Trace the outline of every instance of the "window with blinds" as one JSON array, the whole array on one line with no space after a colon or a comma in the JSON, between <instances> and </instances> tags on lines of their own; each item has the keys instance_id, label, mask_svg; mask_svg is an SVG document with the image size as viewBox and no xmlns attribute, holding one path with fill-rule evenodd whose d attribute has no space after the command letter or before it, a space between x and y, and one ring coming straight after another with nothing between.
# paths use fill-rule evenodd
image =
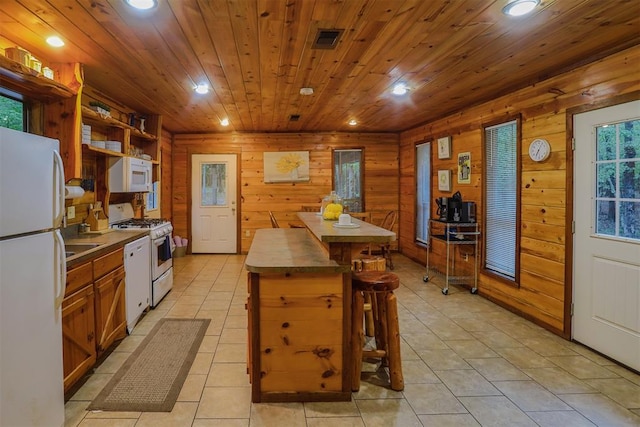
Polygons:
<instances>
[{"instance_id":1,"label":"window with blinds","mask_svg":"<svg viewBox=\"0 0 640 427\"><path fill-rule=\"evenodd\" d=\"M517 249L518 191L519 181L518 161L517 120L485 128L485 180L484 184L485 198L485 268L511 280L516 280Z\"/></svg>"},{"instance_id":2,"label":"window with blinds","mask_svg":"<svg viewBox=\"0 0 640 427\"><path fill-rule=\"evenodd\" d=\"M427 244L428 234L428 222L430 218L430 206L431 192L430 194L431 178L430 151L430 143L424 143L416 146L416 229L416 234L415 238L419 242Z\"/></svg>"}]
</instances>

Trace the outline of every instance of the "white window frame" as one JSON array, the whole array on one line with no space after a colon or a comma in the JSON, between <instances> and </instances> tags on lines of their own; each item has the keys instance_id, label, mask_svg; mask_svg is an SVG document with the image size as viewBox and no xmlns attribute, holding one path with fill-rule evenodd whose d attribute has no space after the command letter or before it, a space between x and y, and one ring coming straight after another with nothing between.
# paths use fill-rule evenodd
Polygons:
<instances>
[{"instance_id":1,"label":"white window frame","mask_svg":"<svg viewBox=\"0 0 640 427\"><path fill-rule=\"evenodd\" d=\"M594 128L593 133L595 140L593 146L594 154L593 152L592 175L595 180L593 184L594 190L594 198L592 207L593 211L592 216L593 221L592 226L593 234L600 237L608 238L623 241L640 242L640 239L630 236L621 235L620 229L622 220L621 215L622 203L636 203L640 202L640 198L632 197L622 197L621 171L623 163L633 162L634 163L640 161L640 153L636 153L636 157L624 157L622 150L621 132L622 132L621 126L628 122L637 122L638 120L631 119L618 122L608 123L599 125ZM608 165L613 166L614 170L615 188L614 194L609 196L603 196L598 193L598 167ZM598 219L599 202L609 203L613 203L615 208L614 227L613 233L607 233L602 231ZM615 151L612 158L599 158L598 153L598 146L600 142L600 129L605 129L614 130L615 140Z\"/></svg>"},{"instance_id":2,"label":"white window frame","mask_svg":"<svg viewBox=\"0 0 640 427\"><path fill-rule=\"evenodd\" d=\"M483 185L484 193L484 257L483 266L486 272L496 275L508 281L517 283L519 279L519 262L520 238L519 227L520 205L520 156L519 119L484 127L484 181ZM510 140L506 142L514 150L509 152L511 156L505 157L504 140L498 140L498 132L507 130L511 128Z\"/></svg>"}]
</instances>

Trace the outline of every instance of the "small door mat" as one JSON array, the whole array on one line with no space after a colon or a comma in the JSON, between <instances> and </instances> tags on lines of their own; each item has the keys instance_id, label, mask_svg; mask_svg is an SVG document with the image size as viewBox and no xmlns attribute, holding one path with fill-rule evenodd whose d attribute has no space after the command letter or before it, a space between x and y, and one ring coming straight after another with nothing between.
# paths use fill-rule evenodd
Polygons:
<instances>
[{"instance_id":1,"label":"small door mat","mask_svg":"<svg viewBox=\"0 0 640 427\"><path fill-rule=\"evenodd\" d=\"M86 409L91 410L151 412L170 412L175 403L208 327L211 319L161 319L99 394Z\"/></svg>"}]
</instances>

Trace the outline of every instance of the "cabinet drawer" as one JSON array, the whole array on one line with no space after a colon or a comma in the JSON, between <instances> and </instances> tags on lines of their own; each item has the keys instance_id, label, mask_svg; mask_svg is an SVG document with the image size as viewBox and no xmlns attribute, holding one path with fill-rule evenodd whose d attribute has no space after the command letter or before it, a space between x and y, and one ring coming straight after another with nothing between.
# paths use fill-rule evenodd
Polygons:
<instances>
[{"instance_id":1,"label":"cabinet drawer","mask_svg":"<svg viewBox=\"0 0 640 427\"><path fill-rule=\"evenodd\" d=\"M93 262L93 270L94 278L97 279L101 277L107 273L123 265L123 248L119 248L119 249L103 256L95 259Z\"/></svg>"},{"instance_id":2,"label":"cabinet drawer","mask_svg":"<svg viewBox=\"0 0 640 427\"><path fill-rule=\"evenodd\" d=\"M66 282L65 296L68 296L72 294L93 281L93 271L91 261L86 263L67 271Z\"/></svg>"}]
</instances>

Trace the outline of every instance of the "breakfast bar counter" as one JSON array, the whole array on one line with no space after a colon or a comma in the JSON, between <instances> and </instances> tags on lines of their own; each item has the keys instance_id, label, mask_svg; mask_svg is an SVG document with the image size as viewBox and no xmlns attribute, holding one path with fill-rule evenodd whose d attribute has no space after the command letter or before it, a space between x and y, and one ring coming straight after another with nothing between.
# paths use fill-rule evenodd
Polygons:
<instances>
[{"instance_id":1,"label":"breakfast bar counter","mask_svg":"<svg viewBox=\"0 0 640 427\"><path fill-rule=\"evenodd\" d=\"M329 258L343 265L351 265L352 258L365 248L370 243L376 244L394 242L396 238L395 233L367 222L352 218L350 226L340 226L337 221L332 221L324 220L319 214L311 212L298 212L298 216L308 229L315 237L319 241L324 245L328 252Z\"/></svg>"},{"instance_id":2,"label":"breakfast bar counter","mask_svg":"<svg viewBox=\"0 0 640 427\"><path fill-rule=\"evenodd\" d=\"M321 245L311 237L305 228L276 228L274 229L263 229L257 230L251 247L246 260L246 264L248 271L255 273L343 273L350 270L329 258Z\"/></svg>"}]
</instances>

